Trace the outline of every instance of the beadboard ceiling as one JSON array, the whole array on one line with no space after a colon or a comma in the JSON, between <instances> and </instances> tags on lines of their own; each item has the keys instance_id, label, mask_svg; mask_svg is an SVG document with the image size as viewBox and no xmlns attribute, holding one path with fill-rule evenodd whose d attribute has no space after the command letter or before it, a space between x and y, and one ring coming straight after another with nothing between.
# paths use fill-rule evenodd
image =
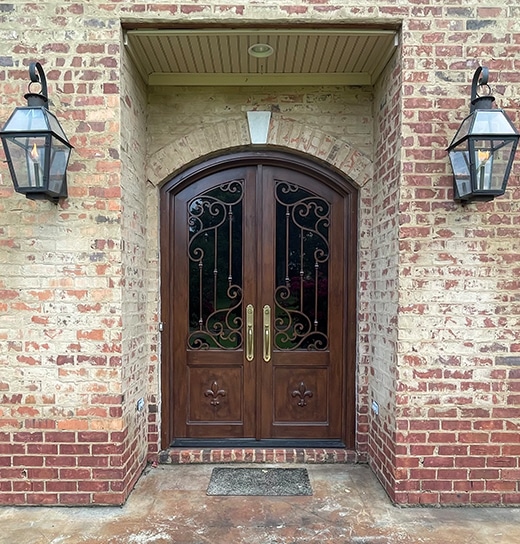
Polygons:
<instances>
[{"instance_id":1,"label":"beadboard ceiling","mask_svg":"<svg viewBox=\"0 0 520 544\"><path fill-rule=\"evenodd\" d=\"M130 29L125 31L125 44L141 75L148 85L373 85L376 81L398 45L396 30L324 29L192 29L188 30L166 29ZM248 54L249 47L258 43L271 45L275 53L266 58L254 58Z\"/></svg>"}]
</instances>

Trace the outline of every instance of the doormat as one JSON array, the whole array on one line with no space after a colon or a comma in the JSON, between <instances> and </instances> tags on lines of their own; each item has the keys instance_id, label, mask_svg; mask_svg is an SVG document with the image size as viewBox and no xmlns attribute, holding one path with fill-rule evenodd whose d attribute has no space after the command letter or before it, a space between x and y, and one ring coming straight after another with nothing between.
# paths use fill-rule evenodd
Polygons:
<instances>
[{"instance_id":1,"label":"doormat","mask_svg":"<svg viewBox=\"0 0 520 544\"><path fill-rule=\"evenodd\" d=\"M313 494L307 470L302 468L214 468L212 472L206 495L227 496L290 496L309 495Z\"/></svg>"}]
</instances>

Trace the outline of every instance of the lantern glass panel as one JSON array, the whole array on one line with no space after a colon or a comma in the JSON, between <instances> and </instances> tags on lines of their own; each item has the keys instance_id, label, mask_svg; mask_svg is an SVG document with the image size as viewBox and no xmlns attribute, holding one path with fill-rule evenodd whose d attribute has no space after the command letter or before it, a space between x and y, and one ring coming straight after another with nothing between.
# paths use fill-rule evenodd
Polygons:
<instances>
[{"instance_id":1,"label":"lantern glass panel","mask_svg":"<svg viewBox=\"0 0 520 544\"><path fill-rule=\"evenodd\" d=\"M474 144L474 160L476 176L475 183L475 190L492 190L493 177L492 175L493 169L493 162L494 158L491 150L490 145L486 145L489 141L476 141Z\"/></svg>"},{"instance_id":2,"label":"lantern glass panel","mask_svg":"<svg viewBox=\"0 0 520 544\"><path fill-rule=\"evenodd\" d=\"M48 124L45 117L45 114L42 108L25 107L20 107L15 109L12 115L5 125L2 131L15 131L19 132L34 131L43 131L48 130Z\"/></svg>"},{"instance_id":3,"label":"lantern glass panel","mask_svg":"<svg viewBox=\"0 0 520 544\"><path fill-rule=\"evenodd\" d=\"M494 134L501 135L516 134L516 131L507 117L501 109L494 109L492 110L476 110L474 113L474 122L470 134L475 135L481 134L490 135Z\"/></svg>"},{"instance_id":4,"label":"lantern glass panel","mask_svg":"<svg viewBox=\"0 0 520 544\"><path fill-rule=\"evenodd\" d=\"M451 144L449 145L452 145L467 136L471 127L472 122L473 118L473 114L464 119L453 139Z\"/></svg>"},{"instance_id":5,"label":"lantern glass panel","mask_svg":"<svg viewBox=\"0 0 520 544\"><path fill-rule=\"evenodd\" d=\"M470 171L470 157L467 139L449 152L449 156L455 180L457 193L459 198L465 197L464 196L472 193Z\"/></svg>"},{"instance_id":6,"label":"lantern glass panel","mask_svg":"<svg viewBox=\"0 0 520 544\"><path fill-rule=\"evenodd\" d=\"M512 140L483 139L472 142L472 146L474 150L474 155L476 171L475 189L503 193L509 172L511 159L514 153L516 145L516 141Z\"/></svg>"},{"instance_id":7,"label":"lantern glass panel","mask_svg":"<svg viewBox=\"0 0 520 544\"><path fill-rule=\"evenodd\" d=\"M54 114L50 111L46 111L47 120L51 131L57 136L67 142L69 142L62 128Z\"/></svg>"},{"instance_id":8,"label":"lantern glass panel","mask_svg":"<svg viewBox=\"0 0 520 544\"><path fill-rule=\"evenodd\" d=\"M26 192L43 187L45 183L43 165L45 164L46 136L22 136L18 137L12 136L4 139L6 154L11 162L10 166L14 174L13 179L15 179L18 187Z\"/></svg>"},{"instance_id":9,"label":"lantern glass panel","mask_svg":"<svg viewBox=\"0 0 520 544\"><path fill-rule=\"evenodd\" d=\"M50 152L50 164L48 188L49 192L59 195L61 194L65 179L66 171L71 151L71 149L56 138L52 138L52 144Z\"/></svg>"}]
</instances>

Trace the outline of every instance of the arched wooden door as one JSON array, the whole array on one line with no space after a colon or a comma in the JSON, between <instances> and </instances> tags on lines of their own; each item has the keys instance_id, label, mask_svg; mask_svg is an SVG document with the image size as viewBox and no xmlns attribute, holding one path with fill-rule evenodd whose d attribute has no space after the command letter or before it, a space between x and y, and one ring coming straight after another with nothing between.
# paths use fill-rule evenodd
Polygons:
<instances>
[{"instance_id":1,"label":"arched wooden door","mask_svg":"<svg viewBox=\"0 0 520 544\"><path fill-rule=\"evenodd\" d=\"M355 318L356 192L345 180L308 162L280 154L249 153L215 160L195 168L163 186L161 199L163 359L162 363L163 447L191 439L215 439L276 440L354 444L354 382Z\"/></svg>"}]
</instances>

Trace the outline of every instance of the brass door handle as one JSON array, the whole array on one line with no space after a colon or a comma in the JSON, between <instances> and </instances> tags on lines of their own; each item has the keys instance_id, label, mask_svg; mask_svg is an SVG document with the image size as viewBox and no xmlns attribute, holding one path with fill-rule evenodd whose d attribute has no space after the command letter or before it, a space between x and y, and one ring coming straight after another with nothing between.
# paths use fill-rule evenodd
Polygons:
<instances>
[{"instance_id":1,"label":"brass door handle","mask_svg":"<svg viewBox=\"0 0 520 544\"><path fill-rule=\"evenodd\" d=\"M269 362L271 359L271 309L269 305L265 305L263 309L263 358L265 362Z\"/></svg>"},{"instance_id":2,"label":"brass door handle","mask_svg":"<svg viewBox=\"0 0 520 544\"><path fill-rule=\"evenodd\" d=\"M252 361L254 358L254 306L250 303L246 308L246 357L247 361Z\"/></svg>"}]
</instances>

